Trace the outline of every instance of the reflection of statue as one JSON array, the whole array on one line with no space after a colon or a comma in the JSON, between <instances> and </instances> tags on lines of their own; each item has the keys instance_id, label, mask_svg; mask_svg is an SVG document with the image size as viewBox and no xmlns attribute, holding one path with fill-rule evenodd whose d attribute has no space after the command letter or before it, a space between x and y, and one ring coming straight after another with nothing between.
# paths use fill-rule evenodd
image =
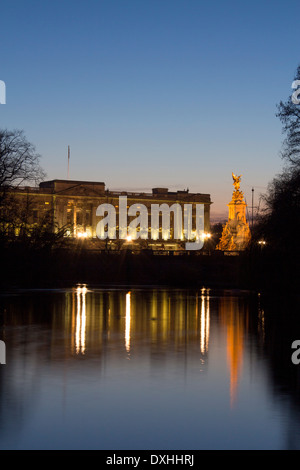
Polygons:
<instances>
[{"instance_id":1,"label":"reflection of statue","mask_svg":"<svg viewBox=\"0 0 300 470\"><path fill-rule=\"evenodd\" d=\"M234 184L233 182L235 190L239 190L240 186L240 184L241 176L243 175L237 176L233 173L232 174L232 178L233 176Z\"/></svg>"}]
</instances>

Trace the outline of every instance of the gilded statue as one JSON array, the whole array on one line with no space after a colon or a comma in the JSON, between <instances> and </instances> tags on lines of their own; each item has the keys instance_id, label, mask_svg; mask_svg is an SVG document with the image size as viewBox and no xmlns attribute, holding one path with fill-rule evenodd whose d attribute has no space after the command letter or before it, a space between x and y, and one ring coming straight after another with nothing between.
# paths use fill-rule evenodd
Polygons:
<instances>
[{"instance_id":1,"label":"gilded statue","mask_svg":"<svg viewBox=\"0 0 300 470\"><path fill-rule=\"evenodd\" d=\"M239 188L242 174L238 176L233 173L232 174L234 189L231 202L228 204L229 210L228 221L223 227L222 235L216 249L224 251L240 251L246 249L251 237L250 229L246 219L246 209L247 205L244 200L243 193Z\"/></svg>"},{"instance_id":2,"label":"gilded statue","mask_svg":"<svg viewBox=\"0 0 300 470\"><path fill-rule=\"evenodd\" d=\"M239 190L240 186L241 176L243 175L237 176L233 173L232 172L232 177L234 181L234 186L235 190Z\"/></svg>"}]
</instances>

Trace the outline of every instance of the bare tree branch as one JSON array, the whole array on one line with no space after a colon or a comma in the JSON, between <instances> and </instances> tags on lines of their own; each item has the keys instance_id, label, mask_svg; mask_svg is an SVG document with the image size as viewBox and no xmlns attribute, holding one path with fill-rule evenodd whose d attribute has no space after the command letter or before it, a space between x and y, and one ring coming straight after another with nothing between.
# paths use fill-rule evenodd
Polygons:
<instances>
[{"instance_id":1,"label":"bare tree branch","mask_svg":"<svg viewBox=\"0 0 300 470\"><path fill-rule=\"evenodd\" d=\"M10 131L0 129L0 188L7 187L18 186L24 184L37 184L45 178L45 174L39 164L40 156L36 151L34 145L27 141L22 130L16 130Z\"/></svg>"},{"instance_id":2,"label":"bare tree branch","mask_svg":"<svg viewBox=\"0 0 300 470\"><path fill-rule=\"evenodd\" d=\"M283 125L282 132L286 135L285 139L283 143L283 148L281 154L282 158L293 165L300 165L300 104L296 104L292 102L291 95L285 103L281 101L277 106L278 112L276 116L280 118L281 122ZM296 73L295 80L300 80L300 65L299 65Z\"/></svg>"}]
</instances>

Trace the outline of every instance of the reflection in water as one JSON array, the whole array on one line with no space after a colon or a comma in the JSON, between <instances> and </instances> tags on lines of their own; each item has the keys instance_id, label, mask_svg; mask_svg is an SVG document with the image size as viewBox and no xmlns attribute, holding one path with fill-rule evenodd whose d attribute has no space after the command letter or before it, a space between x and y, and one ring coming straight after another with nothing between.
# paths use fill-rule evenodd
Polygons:
<instances>
[{"instance_id":1,"label":"reflection in water","mask_svg":"<svg viewBox=\"0 0 300 470\"><path fill-rule=\"evenodd\" d=\"M7 365L0 368L0 448L110 448L192 448L270 448L297 447L300 433L299 379L296 368L290 361L290 339L296 339L293 328L291 338L285 315L281 324L276 323L268 305L255 301L251 306L248 296L228 292L221 295L207 289L192 291L176 289L89 289L84 285L59 292L32 292L0 296L0 318L7 351ZM61 395L65 397L64 413L61 412ZM288 341L282 343L283 332Z\"/></svg>"},{"instance_id":2,"label":"reflection in water","mask_svg":"<svg viewBox=\"0 0 300 470\"><path fill-rule=\"evenodd\" d=\"M209 335L210 320L209 301L209 295L205 296L205 289L201 289L201 325L200 346L200 350L202 354L206 353L208 351Z\"/></svg>"},{"instance_id":3,"label":"reflection in water","mask_svg":"<svg viewBox=\"0 0 300 470\"><path fill-rule=\"evenodd\" d=\"M138 291L92 292L85 286L79 286L74 290L66 294L66 306L64 320L66 331L71 330L71 337L75 339L70 344L70 352L83 355L96 353L100 348L104 347L103 338L107 338L105 344L123 330L123 335L126 353L130 353L132 346L132 337L138 333L151 341L152 348L160 349L164 344L172 345L177 348L194 346L195 337L199 338L199 347L202 360L207 356L209 344L210 326L210 302L209 289L202 289L200 293L187 296L179 291L175 294L164 290L150 292L146 294ZM99 336L94 336L97 331ZM187 337L186 331L190 333ZM122 315L122 311L126 314Z\"/></svg>"},{"instance_id":4,"label":"reflection in water","mask_svg":"<svg viewBox=\"0 0 300 470\"><path fill-rule=\"evenodd\" d=\"M258 329L259 327L258 332L261 337L263 344L265 340L265 314L264 310L261 306L260 299L261 296L259 292L258 297Z\"/></svg>"},{"instance_id":5,"label":"reflection in water","mask_svg":"<svg viewBox=\"0 0 300 470\"><path fill-rule=\"evenodd\" d=\"M85 347L86 325L86 296L87 290L86 285L82 287L77 287L76 291L77 297L77 306L76 327L75 342L76 350L76 354L85 354Z\"/></svg>"},{"instance_id":6,"label":"reflection in water","mask_svg":"<svg viewBox=\"0 0 300 470\"><path fill-rule=\"evenodd\" d=\"M222 322L226 329L227 339L227 358L230 371L230 403L232 408L237 398L238 382L242 371L244 347L245 326L247 329L248 317L248 310L240 306L237 298L230 297L228 298L225 297L220 300L220 314Z\"/></svg>"},{"instance_id":7,"label":"reflection in water","mask_svg":"<svg viewBox=\"0 0 300 470\"><path fill-rule=\"evenodd\" d=\"M125 332L125 346L128 353L130 350L130 330L131 310L131 292L128 292L126 295L126 313Z\"/></svg>"}]
</instances>

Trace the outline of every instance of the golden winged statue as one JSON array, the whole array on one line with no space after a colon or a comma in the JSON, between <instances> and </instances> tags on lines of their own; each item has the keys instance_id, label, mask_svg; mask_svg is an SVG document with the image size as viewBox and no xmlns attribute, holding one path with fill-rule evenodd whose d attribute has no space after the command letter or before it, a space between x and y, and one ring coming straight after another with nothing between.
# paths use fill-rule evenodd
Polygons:
<instances>
[{"instance_id":1,"label":"golden winged statue","mask_svg":"<svg viewBox=\"0 0 300 470\"><path fill-rule=\"evenodd\" d=\"M235 190L239 190L240 186L240 184L241 176L243 175L237 176L233 173L232 172L232 176L234 183L233 182Z\"/></svg>"}]
</instances>

